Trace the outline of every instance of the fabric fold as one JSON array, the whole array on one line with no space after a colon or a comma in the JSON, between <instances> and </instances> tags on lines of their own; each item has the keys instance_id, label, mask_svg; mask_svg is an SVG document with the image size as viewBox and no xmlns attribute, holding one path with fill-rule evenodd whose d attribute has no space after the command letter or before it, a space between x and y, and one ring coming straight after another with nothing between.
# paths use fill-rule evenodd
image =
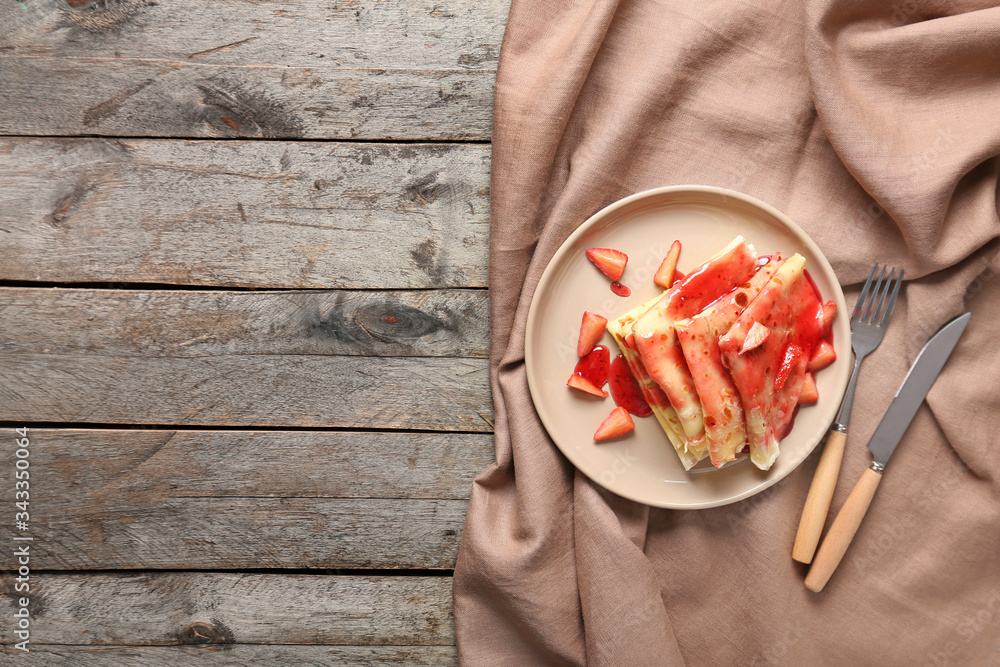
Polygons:
<instances>
[{"instance_id":1,"label":"fabric fold","mask_svg":"<svg viewBox=\"0 0 1000 667\"><path fill-rule=\"evenodd\" d=\"M460 660L467 665L548 665L981 664L1000 661L1000 456L992 438L1000 426L1000 344L1000 220L997 195L1000 159L1000 10L985 2L906 3L828 0L799 3L514 0L499 59L494 118L490 276L493 387L497 462L475 479L454 580L455 621ZM922 343L947 319L967 308L974 313L969 328L888 468L872 508L840 568L823 593L814 596L801 585L804 572L789 555L817 455L764 493L726 507L686 512L648 508L612 495L572 468L550 440L533 408L524 367L525 323L536 283L555 250L589 215L623 196L659 185L700 184L734 188L778 207L807 231L830 260L852 303L874 262L905 268L907 280L883 343L862 368L841 478L832 507L836 511L870 460L865 445Z\"/></svg>"}]
</instances>

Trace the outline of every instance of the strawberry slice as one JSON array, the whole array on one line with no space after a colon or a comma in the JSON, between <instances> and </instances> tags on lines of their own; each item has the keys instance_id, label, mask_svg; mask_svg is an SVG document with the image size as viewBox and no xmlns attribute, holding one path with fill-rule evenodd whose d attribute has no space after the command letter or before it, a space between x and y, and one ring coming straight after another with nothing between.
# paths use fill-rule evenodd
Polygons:
<instances>
[{"instance_id":1,"label":"strawberry slice","mask_svg":"<svg viewBox=\"0 0 1000 667\"><path fill-rule=\"evenodd\" d=\"M837 355L831 343L827 340L821 340L818 344L808 362L807 369L811 373L825 368L834 362Z\"/></svg>"},{"instance_id":2,"label":"strawberry slice","mask_svg":"<svg viewBox=\"0 0 1000 667\"><path fill-rule=\"evenodd\" d=\"M571 387L602 398L607 397L607 392L601 389L585 378L575 373L572 374L566 384Z\"/></svg>"},{"instance_id":3,"label":"strawberry slice","mask_svg":"<svg viewBox=\"0 0 1000 667\"><path fill-rule=\"evenodd\" d=\"M594 440L598 441L616 438L631 432L634 428L634 422L626 409L621 407L616 407L604 421L600 425L594 435Z\"/></svg>"},{"instance_id":4,"label":"strawberry slice","mask_svg":"<svg viewBox=\"0 0 1000 667\"><path fill-rule=\"evenodd\" d=\"M817 402L819 398L814 376L808 372L805 375L798 399L798 404L812 404Z\"/></svg>"},{"instance_id":5,"label":"strawberry slice","mask_svg":"<svg viewBox=\"0 0 1000 667\"><path fill-rule=\"evenodd\" d=\"M832 328L833 321L837 311L837 306L833 301L829 301L823 304L820 318L821 324L821 337L825 338L829 338Z\"/></svg>"},{"instance_id":6,"label":"strawberry slice","mask_svg":"<svg viewBox=\"0 0 1000 667\"><path fill-rule=\"evenodd\" d=\"M675 280L675 273L677 263L681 249L681 243L676 239L671 246L656 272L653 279L654 283L664 289L669 289Z\"/></svg>"},{"instance_id":7,"label":"strawberry slice","mask_svg":"<svg viewBox=\"0 0 1000 667\"><path fill-rule=\"evenodd\" d=\"M804 353L803 349L796 345L789 345L786 349L782 362L774 381L774 392L779 392L794 370L797 363Z\"/></svg>"},{"instance_id":8,"label":"strawberry slice","mask_svg":"<svg viewBox=\"0 0 1000 667\"><path fill-rule=\"evenodd\" d=\"M628 258L626 254L618 250L605 248L591 248L586 251L587 257L606 275L613 280L618 280L622 277Z\"/></svg>"},{"instance_id":9,"label":"strawberry slice","mask_svg":"<svg viewBox=\"0 0 1000 667\"><path fill-rule=\"evenodd\" d=\"M759 322L755 320L747 334L743 344L738 354L742 355L749 351L758 347L766 341L771 332L771 330Z\"/></svg>"},{"instance_id":10,"label":"strawberry slice","mask_svg":"<svg viewBox=\"0 0 1000 667\"><path fill-rule=\"evenodd\" d=\"M675 269L674 274L673 280L671 286L678 283L685 278L685 274L680 271Z\"/></svg>"},{"instance_id":11,"label":"strawberry slice","mask_svg":"<svg viewBox=\"0 0 1000 667\"><path fill-rule=\"evenodd\" d=\"M608 320L602 316L588 311L583 314L577 349L578 356L582 357L588 354L602 337L604 333Z\"/></svg>"}]
</instances>

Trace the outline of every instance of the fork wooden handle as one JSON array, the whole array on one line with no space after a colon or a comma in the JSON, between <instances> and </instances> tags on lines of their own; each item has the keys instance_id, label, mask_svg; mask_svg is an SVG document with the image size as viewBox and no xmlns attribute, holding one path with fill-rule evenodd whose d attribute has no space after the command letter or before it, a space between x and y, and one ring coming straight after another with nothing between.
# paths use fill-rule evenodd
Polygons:
<instances>
[{"instance_id":1,"label":"fork wooden handle","mask_svg":"<svg viewBox=\"0 0 1000 667\"><path fill-rule=\"evenodd\" d=\"M813 562L805 580L805 586L811 591L818 593L823 589L836 569L853 539L869 507L882 475L869 467L853 489L834 521Z\"/></svg>"},{"instance_id":2,"label":"fork wooden handle","mask_svg":"<svg viewBox=\"0 0 1000 667\"><path fill-rule=\"evenodd\" d=\"M827 516L840 471L847 434L835 429L830 431L826 444L823 450L813 478L801 516L793 548L792 556L795 561L807 564L812 562Z\"/></svg>"}]
</instances>

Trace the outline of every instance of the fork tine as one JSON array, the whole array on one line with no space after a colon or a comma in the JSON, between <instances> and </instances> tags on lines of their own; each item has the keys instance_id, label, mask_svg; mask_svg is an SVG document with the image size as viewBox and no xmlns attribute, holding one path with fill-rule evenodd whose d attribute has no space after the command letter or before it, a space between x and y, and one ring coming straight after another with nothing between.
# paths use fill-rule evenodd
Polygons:
<instances>
[{"instance_id":1,"label":"fork tine","mask_svg":"<svg viewBox=\"0 0 1000 667\"><path fill-rule=\"evenodd\" d=\"M871 323L871 317L872 307L879 292L884 277L887 266L883 266L879 276L868 295L862 315L862 322Z\"/></svg>"},{"instance_id":2,"label":"fork tine","mask_svg":"<svg viewBox=\"0 0 1000 667\"><path fill-rule=\"evenodd\" d=\"M903 271L901 268L899 275L893 288L891 296L879 324L880 327L885 326L888 322L891 316L894 306L903 278Z\"/></svg>"},{"instance_id":3,"label":"fork tine","mask_svg":"<svg viewBox=\"0 0 1000 667\"><path fill-rule=\"evenodd\" d=\"M895 270L894 268L890 270L890 274L883 287L876 306L872 312L871 323L877 323L880 319L880 313L886 297L892 286L892 283L895 277Z\"/></svg>"},{"instance_id":4,"label":"fork tine","mask_svg":"<svg viewBox=\"0 0 1000 667\"><path fill-rule=\"evenodd\" d=\"M852 315L852 319L857 318L861 312L868 291L875 273L878 268L878 264L876 262L868 278L865 283L857 301L856 306Z\"/></svg>"}]
</instances>

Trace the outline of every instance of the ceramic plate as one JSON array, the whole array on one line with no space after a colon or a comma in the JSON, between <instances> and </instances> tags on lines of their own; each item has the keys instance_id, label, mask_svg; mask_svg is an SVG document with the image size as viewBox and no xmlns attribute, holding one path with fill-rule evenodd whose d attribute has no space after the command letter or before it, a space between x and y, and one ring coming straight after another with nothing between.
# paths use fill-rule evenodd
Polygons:
<instances>
[{"instance_id":1,"label":"ceramic plate","mask_svg":"<svg viewBox=\"0 0 1000 667\"><path fill-rule=\"evenodd\" d=\"M679 509L698 509L728 504L752 496L781 480L804 460L825 435L836 414L848 380L851 360L849 319L843 294L833 270L817 246L796 224L771 206L735 191L703 186L673 186L642 192L613 203L587 220L562 244L543 273L530 307L527 325L526 368L532 399L548 432L563 454L588 477L619 496L654 506ZM717 470L705 461L690 472L685 471L655 418L635 418L636 430L626 437L603 443L593 442L594 431L615 405L610 396L602 401L565 386L577 361L576 346L582 314L586 309L612 319L661 292L651 279L673 240L679 239L683 247L677 269L687 272L717 252L740 234L762 254L780 252L787 257L796 252L806 257L806 266L825 300L832 300L839 306L833 329L837 361L816 375L819 403L801 408L791 433L780 442L780 454L769 471L759 471L747 458ZM621 282L632 289L631 297L621 298L611 292L608 279L584 256L590 247L608 247L624 251L630 258ZM609 333L602 340L616 355L618 348Z\"/></svg>"}]
</instances>

